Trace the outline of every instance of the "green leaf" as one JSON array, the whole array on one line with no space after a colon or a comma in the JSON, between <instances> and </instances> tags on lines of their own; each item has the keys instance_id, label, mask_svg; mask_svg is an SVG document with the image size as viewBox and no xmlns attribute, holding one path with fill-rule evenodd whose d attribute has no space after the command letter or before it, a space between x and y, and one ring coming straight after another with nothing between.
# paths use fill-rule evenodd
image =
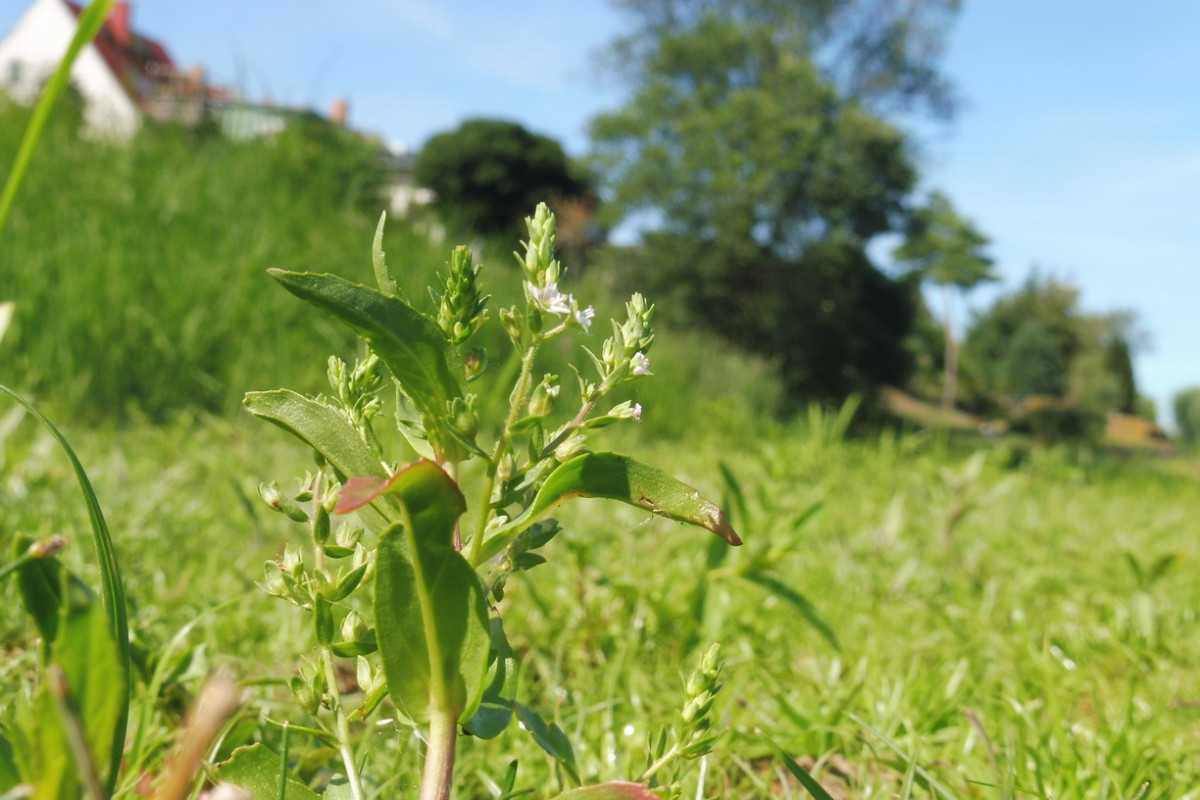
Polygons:
<instances>
[{"instance_id":1,"label":"green leaf","mask_svg":"<svg viewBox=\"0 0 1200 800\"><path fill-rule=\"evenodd\" d=\"M815 800L834 800L823 786L787 754L781 747L771 740L763 737L767 744L773 750L784 766L801 784Z\"/></svg>"},{"instance_id":2,"label":"green leaf","mask_svg":"<svg viewBox=\"0 0 1200 800\"><path fill-rule=\"evenodd\" d=\"M571 742L563 730L555 723L547 724L536 712L520 703L513 700L512 705L522 723L542 749L562 765L577 785L581 783Z\"/></svg>"},{"instance_id":3,"label":"green leaf","mask_svg":"<svg viewBox=\"0 0 1200 800\"><path fill-rule=\"evenodd\" d=\"M289 272L272 268L268 273L296 296L338 318L365 339L372 349L386 364L420 413L427 433L434 438L437 451L452 445L453 439L445 425L448 403L463 394L460 380L450 366L450 343L434 321L399 299L331 275Z\"/></svg>"},{"instance_id":4,"label":"green leaf","mask_svg":"<svg viewBox=\"0 0 1200 800\"><path fill-rule=\"evenodd\" d=\"M259 742L253 746L235 749L229 761L218 766L216 771L217 781L232 784L248 792L252 800L280 800L280 756ZM320 796L312 791L293 775L288 773L286 779L285 800L320 800Z\"/></svg>"},{"instance_id":5,"label":"green leaf","mask_svg":"<svg viewBox=\"0 0 1200 800\"><path fill-rule=\"evenodd\" d=\"M706 528L732 545L741 545L741 540L729 523L722 509L699 495L695 489L650 466L624 455L606 452L583 453L563 463L550 474L530 506L519 516L493 533L483 544L479 561L485 561L494 556L515 539L517 535L565 500L576 497L588 497L613 499L638 507L667 518Z\"/></svg>"},{"instance_id":6,"label":"green leaf","mask_svg":"<svg viewBox=\"0 0 1200 800\"><path fill-rule=\"evenodd\" d=\"M0 793L6 793L22 781L16 764L16 759L13 748L7 737L0 733Z\"/></svg>"},{"instance_id":7,"label":"green leaf","mask_svg":"<svg viewBox=\"0 0 1200 800\"><path fill-rule=\"evenodd\" d=\"M77 761L84 760L95 772L102 786L115 785L120 752L115 760L113 750L124 743L124 728L119 739L114 737L114 731L127 712L127 693L120 649L113 640L109 616L82 582L63 570L60 607L61 615L51 653L51 663L60 670L68 695L65 700L56 697L54 681L46 679L40 684L35 702L33 764L37 777L36 800L79 797L82 792ZM73 744L68 728L76 728L80 740Z\"/></svg>"},{"instance_id":8,"label":"green leaf","mask_svg":"<svg viewBox=\"0 0 1200 800\"><path fill-rule=\"evenodd\" d=\"M513 702L516 696L517 674L515 658L504 631L500 617L494 615L490 620L491 643L483 696L478 711L463 725L465 732L482 739L491 739L501 734L510 725L513 714Z\"/></svg>"},{"instance_id":9,"label":"green leaf","mask_svg":"<svg viewBox=\"0 0 1200 800\"><path fill-rule=\"evenodd\" d=\"M57 637L57 629L61 615L62 591L65 569L56 557L27 559L16 568L16 577L19 594L25 611L32 617L43 644L44 652L48 653ZM19 533L14 539L12 549L14 561L33 544L33 538Z\"/></svg>"},{"instance_id":10,"label":"green leaf","mask_svg":"<svg viewBox=\"0 0 1200 800\"><path fill-rule=\"evenodd\" d=\"M821 635L836 651L841 649L834 631L820 615L816 608L808 599L788 585L774 577L758 571L753 571L743 574L744 578L763 587L798 611Z\"/></svg>"},{"instance_id":11,"label":"green leaf","mask_svg":"<svg viewBox=\"0 0 1200 800\"><path fill-rule=\"evenodd\" d=\"M461 721L468 720L480 703L488 658L490 638L487 613L482 586L473 569L453 546L454 525L467 506L457 486L435 463L422 460L397 473L388 490L399 497L403 520L381 534L377 559L375 611L377 639L391 697L408 716L421 724L428 721L432 711L451 713Z\"/></svg>"},{"instance_id":12,"label":"green leaf","mask_svg":"<svg viewBox=\"0 0 1200 800\"><path fill-rule=\"evenodd\" d=\"M659 800L658 796L649 788L640 784L625 782L612 782L608 783L579 788L568 791L555 797L554 800Z\"/></svg>"},{"instance_id":13,"label":"green leaf","mask_svg":"<svg viewBox=\"0 0 1200 800\"><path fill-rule=\"evenodd\" d=\"M374 274L380 291L385 295L393 297L399 297L400 293L397 285L390 275L382 245L387 214L384 210L379 220L372 244L372 262Z\"/></svg>"},{"instance_id":14,"label":"green leaf","mask_svg":"<svg viewBox=\"0 0 1200 800\"><path fill-rule=\"evenodd\" d=\"M334 409L289 390L246 393L243 403L248 412L286 430L316 450L334 467L340 479L345 480L347 476L387 476L381 460L362 440L350 424ZM360 509L360 517L374 531L382 530L394 520L377 507Z\"/></svg>"}]
</instances>

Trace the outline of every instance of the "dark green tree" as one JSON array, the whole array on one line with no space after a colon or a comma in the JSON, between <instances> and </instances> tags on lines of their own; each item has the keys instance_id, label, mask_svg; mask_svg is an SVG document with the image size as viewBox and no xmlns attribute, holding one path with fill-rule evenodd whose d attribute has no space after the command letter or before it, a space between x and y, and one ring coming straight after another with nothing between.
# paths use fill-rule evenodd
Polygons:
<instances>
[{"instance_id":1,"label":"dark green tree","mask_svg":"<svg viewBox=\"0 0 1200 800\"><path fill-rule=\"evenodd\" d=\"M431 137L419 154L415 166L416 181L436 193L436 208L451 222L465 226L479 235L514 234L522 219L540 202L560 198L565 199L583 196L588 190L587 182L572 167L559 143L551 138L531 132L515 122L491 119L475 119L464 122L458 129Z\"/></svg>"},{"instance_id":2,"label":"dark green tree","mask_svg":"<svg viewBox=\"0 0 1200 800\"><path fill-rule=\"evenodd\" d=\"M913 318L912 287L892 281L873 266L865 249L874 236L899 228L916 175L903 135L858 100L846 96L809 56L806 35L795 19L781 29L772 18L749 13L761 5L782 13L796 4L747 4L746 13L719 15L707 4L682 3L696 14L660 27L639 42L635 97L624 108L594 120L595 163L608 182L607 209L618 219L644 214L655 222L633 262L639 284L689 311L689 319L779 362L795 395L831 399L903 377L907 361L902 341ZM659 11L676 3L645 3Z\"/></svg>"},{"instance_id":3,"label":"dark green tree","mask_svg":"<svg viewBox=\"0 0 1200 800\"><path fill-rule=\"evenodd\" d=\"M927 205L915 210L909 218L905 241L894 253L897 260L924 280L941 287L943 296L944 378L941 402L943 408L952 408L956 402L958 375L958 345L954 330L955 326L954 303L956 294L963 293L984 282L997 280L992 268L993 260L983 252L990 240L969 221L960 216L944 194L935 191L930 195Z\"/></svg>"}]
</instances>

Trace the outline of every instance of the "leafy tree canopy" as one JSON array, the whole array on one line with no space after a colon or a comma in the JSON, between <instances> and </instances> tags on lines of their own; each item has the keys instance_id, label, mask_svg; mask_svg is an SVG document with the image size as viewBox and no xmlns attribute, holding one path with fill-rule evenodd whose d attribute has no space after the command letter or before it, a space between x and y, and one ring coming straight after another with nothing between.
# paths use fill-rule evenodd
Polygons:
<instances>
[{"instance_id":1,"label":"leafy tree canopy","mask_svg":"<svg viewBox=\"0 0 1200 800\"><path fill-rule=\"evenodd\" d=\"M907 363L902 343L913 316L914 292L879 273L865 253L871 237L903 226L906 198L917 178L903 134L849 94L810 55L835 38L812 39L800 10L820 5L807 3L626 2L646 21L641 33L617 45L634 53L634 98L622 109L595 119L592 128L595 163L607 180L606 207L610 222L643 213L657 223L635 263L638 281L689 309L691 319L780 362L793 392L806 397L835 397L894 379Z\"/></svg>"},{"instance_id":2,"label":"leafy tree canopy","mask_svg":"<svg viewBox=\"0 0 1200 800\"><path fill-rule=\"evenodd\" d=\"M926 205L913 211L907 222L905 240L894 254L897 260L926 279L938 285L970 289L981 283L996 280L996 276L992 269L993 261L984 251L990 240L968 220L960 216L946 195L937 191L931 193Z\"/></svg>"},{"instance_id":3,"label":"leafy tree canopy","mask_svg":"<svg viewBox=\"0 0 1200 800\"><path fill-rule=\"evenodd\" d=\"M438 209L451 220L483 235L513 234L521 221L537 203L550 199L578 197L587 191L587 184L572 168L560 144L551 138L531 132L515 122L491 119L475 119L464 122L457 130L436 135L422 149L415 166L415 179L436 193Z\"/></svg>"},{"instance_id":4,"label":"leafy tree canopy","mask_svg":"<svg viewBox=\"0 0 1200 800\"><path fill-rule=\"evenodd\" d=\"M650 68L662 44L678 34L696 29L708 17L730 20L739 25L758 27L769 31L779 49L818 66L823 76L841 96L859 101L874 112L883 114L927 112L943 119L952 116L956 104L953 89L939 70L946 34L959 9L961 0L614 0L634 20L635 32L617 41L610 54L612 64L635 83L640 82L640 74Z\"/></svg>"}]
</instances>

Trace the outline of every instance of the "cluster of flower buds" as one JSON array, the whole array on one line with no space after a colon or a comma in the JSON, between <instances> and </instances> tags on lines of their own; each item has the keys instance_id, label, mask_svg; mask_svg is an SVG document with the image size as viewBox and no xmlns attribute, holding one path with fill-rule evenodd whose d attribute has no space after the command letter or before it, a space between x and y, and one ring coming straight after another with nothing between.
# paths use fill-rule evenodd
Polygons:
<instances>
[{"instance_id":1,"label":"cluster of flower buds","mask_svg":"<svg viewBox=\"0 0 1200 800\"><path fill-rule=\"evenodd\" d=\"M610 387L622 381L652 374L650 360L647 353L654 339L653 329L651 325L654 309L654 305L647 305L645 298L636 292L626 304L627 320L620 324L613 322L613 336L605 340L597 366L601 373L602 386Z\"/></svg>"},{"instance_id":2,"label":"cluster of flower buds","mask_svg":"<svg viewBox=\"0 0 1200 800\"><path fill-rule=\"evenodd\" d=\"M363 359L356 362L352 369L337 356L331 356L328 362L327 377L334 396L337 400L337 406L355 428L366 434L369 421L382 409L378 394L383 385L383 374L382 365L377 355L371 352Z\"/></svg>"},{"instance_id":3,"label":"cluster of flower buds","mask_svg":"<svg viewBox=\"0 0 1200 800\"><path fill-rule=\"evenodd\" d=\"M455 344L461 344L478 330L487 319L486 304L490 298L481 294L478 277L482 266L474 264L470 250L460 245L452 253L445 290L440 299L437 323L445 335Z\"/></svg>"},{"instance_id":4,"label":"cluster of flower buds","mask_svg":"<svg viewBox=\"0 0 1200 800\"><path fill-rule=\"evenodd\" d=\"M696 758L710 753L716 736L710 733L711 723L709 716L715 698L721 687L719 679L723 666L719 644L712 644L705 653L698 668L686 683L687 700L681 713L683 724L681 755L687 758Z\"/></svg>"},{"instance_id":5,"label":"cluster of flower buds","mask_svg":"<svg viewBox=\"0 0 1200 800\"><path fill-rule=\"evenodd\" d=\"M540 312L566 317L562 327L577 327L587 331L590 327L595 315L594 307L580 308L578 301L572 295L562 293L558 286L564 270L559 261L553 257L556 238L556 219L543 202L537 206L534 216L525 219L529 237L526 243L524 256L516 255L525 273L524 289L529 306L538 313L530 314L530 325L535 332L540 330Z\"/></svg>"}]
</instances>

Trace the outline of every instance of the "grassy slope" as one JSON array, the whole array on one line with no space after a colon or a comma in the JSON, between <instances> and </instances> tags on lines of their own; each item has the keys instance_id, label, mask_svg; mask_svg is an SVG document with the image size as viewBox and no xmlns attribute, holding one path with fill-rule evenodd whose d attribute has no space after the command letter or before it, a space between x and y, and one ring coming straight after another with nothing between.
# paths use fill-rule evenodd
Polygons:
<instances>
[{"instance_id":1,"label":"grassy slope","mask_svg":"<svg viewBox=\"0 0 1200 800\"><path fill-rule=\"evenodd\" d=\"M761 729L799 756L820 757L828 785L853 797L897 797L907 767L866 724L896 743L957 797L1014 796L971 781L1006 785L1056 798L1131 797L1147 778L1164 797L1195 797L1200 789L1200 763L1193 744L1200 727L1200 650L1195 633L1200 590L1190 576L1200 510L1195 482L1152 462L1082 464L1061 451L991 452L978 479L959 480L966 457L916 436L838 443L819 429L797 425L745 450L658 442L646 460L674 465L706 493L723 493L715 459L725 458L745 497L736 521L748 543L709 575L706 611L698 620L692 609L709 542L701 534L620 508L598 516L584 505L564 517L569 531L550 548L551 563L510 584L505 621L523 662L522 697L571 733L584 774L596 779L637 774L647 729L670 722L682 695L682 681L708 640L722 641L729 663L719 725L729 732L709 770L709 796L763 797L799 791L770 760L756 732ZM154 648L200 611L230 603L204 618L189 638L198 658L180 677L180 689L194 688L206 665L226 662L246 678L284 678L311 635L291 609L252 588L262 562L296 532L245 500L258 477L284 479L303 470L306 458L271 428L211 422L163 429L71 431L93 473L125 561L139 639ZM66 471L42 442L19 433L9 437L0 482L7 527L37 533L81 531L80 514L59 495ZM521 758L523 785L547 785L545 757L514 729L497 741L464 745L464 783L477 786L476 769L497 777L508 758ZM806 598L837 636L839 652L791 604L743 576L767 571ZM414 751L381 752L378 774L412 775ZM1139 579L1130 559L1146 567L1168 553L1184 559L1157 580ZM266 685L256 692L274 717L288 713L279 688ZM20 646L18 622L6 611L6 646ZM967 507L947 536L947 515L956 505ZM5 673L8 686L23 659L14 658Z\"/></svg>"}]
</instances>

